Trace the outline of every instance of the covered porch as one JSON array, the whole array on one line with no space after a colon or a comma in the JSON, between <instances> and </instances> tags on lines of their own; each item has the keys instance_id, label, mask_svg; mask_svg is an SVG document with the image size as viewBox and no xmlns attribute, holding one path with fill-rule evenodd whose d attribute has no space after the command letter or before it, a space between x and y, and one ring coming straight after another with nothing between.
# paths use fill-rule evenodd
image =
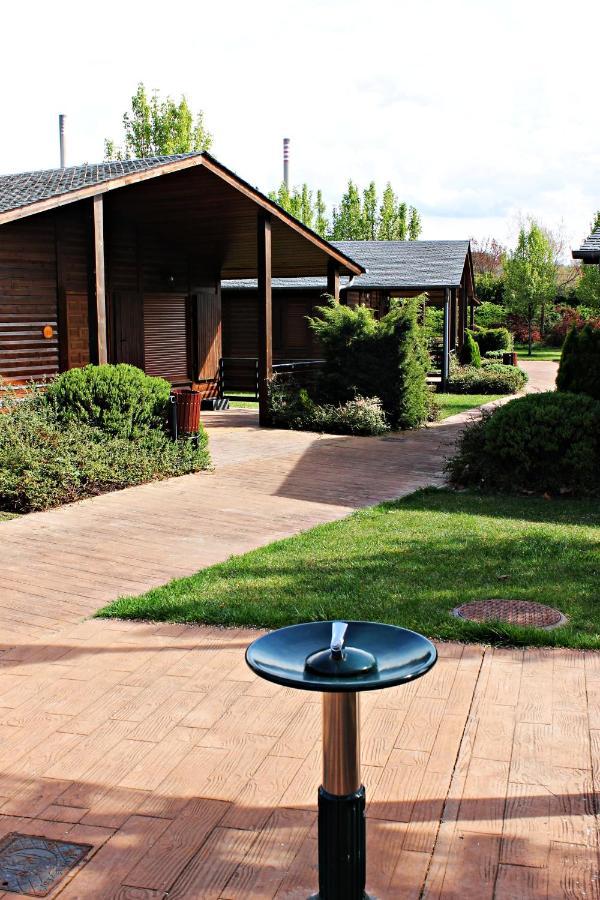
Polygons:
<instances>
[{"instance_id":1,"label":"covered porch","mask_svg":"<svg viewBox=\"0 0 600 900\"><path fill-rule=\"evenodd\" d=\"M70 368L91 363L131 363L178 386L187 385L207 396L216 395L222 349L221 278L255 278L258 286L258 368L261 423L267 421L267 386L273 367L272 278L322 276L332 294L338 296L340 275L357 275L365 269L310 230L206 152L181 156L125 161L4 177L0 208L0 263L14 282L9 293L0 292L0 325L6 319L8 351L0 364L0 375L10 381L39 380ZM0 350L5 336L0 328Z\"/></svg>"}]
</instances>

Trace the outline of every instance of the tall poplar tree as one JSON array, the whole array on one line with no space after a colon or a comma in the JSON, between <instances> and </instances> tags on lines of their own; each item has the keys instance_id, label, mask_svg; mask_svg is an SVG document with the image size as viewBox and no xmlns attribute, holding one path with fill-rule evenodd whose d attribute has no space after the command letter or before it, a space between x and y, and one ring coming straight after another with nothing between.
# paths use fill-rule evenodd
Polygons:
<instances>
[{"instance_id":1,"label":"tall poplar tree","mask_svg":"<svg viewBox=\"0 0 600 900\"><path fill-rule=\"evenodd\" d=\"M376 240L378 228L377 215L377 192L375 183L373 180L363 192L363 239L368 240Z\"/></svg>"},{"instance_id":2,"label":"tall poplar tree","mask_svg":"<svg viewBox=\"0 0 600 900\"><path fill-rule=\"evenodd\" d=\"M393 240L397 239L397 221L398 217L397 204L397 199L389 181L384 190L381 204L379 212L379 219L377 235L378 240Z\"/></svg>"},{"instance_id":3,"label":"tall poplar tree","mask_svg":"<svg viewBox=\"0 0 600 900\"><path fill-rule=\"evenodd\" d=\"M411 206L409 211L408 228L408 236L409 240L414 241L418 240L422 230L421 218L420 215L415 207Z\"/></svg>"},{"instance_id":4,"label":"tall poplar tree","mask_svg":"<svg viewBox=\"0 0 600 900\"><path fill-rule=\"evenodd\" d=\"M329 223L327 216L326 206L323 199L322 191L318 190L316 195L315 212L315 229L318 234L323 237L326 237L329 231Z\"/></svg>"},{"instance_id":5,"label":"tall poplar tree","mask_svg":"<svg viewBox=\"0 0 600 900\"><path fill-rule=\"evenodd\" d=\"M332 236L333 240L364 240L364 222L360 195L357 187L350 179L347 190L340 200L339 209L333 211Z\"/></svg>"},{"instance_id":6,"label":"tall poplar tree","mask_svg":"<svg viewBox=\"0 0 600 900\"><path fill-rule=\"evenodd\" d=\"M111 139L105 139L105 156L106 160L140 158L208 150L212 144L212 136L205 127L203 111L198 112L195 117L183 95L177 104L169 95L163 100L155 90L149 98L144 86L141 82L131 100L131 110L123 115L124 144L120 147Z\"/></svg>"}]
</instances>

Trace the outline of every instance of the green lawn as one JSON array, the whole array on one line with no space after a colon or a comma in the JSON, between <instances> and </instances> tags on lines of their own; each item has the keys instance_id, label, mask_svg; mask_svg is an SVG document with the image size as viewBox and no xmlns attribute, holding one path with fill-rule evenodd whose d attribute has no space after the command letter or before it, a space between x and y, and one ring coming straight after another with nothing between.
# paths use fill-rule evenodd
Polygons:
<instances>
[{"instance_id":1,"label":"green lawn","mask_svg":"<svg viewBox=\"0 0 600 900\"><path fill-rule=\"evenodd\" d=\"M448 417L482 405L498 399L503 395L495 395L441 394L436 394L436 399L440 412L440 419L444 419Z\"/></svg>"},{"instance_id":2,"label":"green lawn","mask_svg":"<svg viewBox=\"0 0 600 900\"><path fill-rule=\"evenodd\" d=\"M444 419L450 416L484 404L500 398L501 395L466 395L435 394L440 411L440 419ZM229 403L231 408L249 408L258 411L258 405L256 402L238 401L233 401Z\"/></svg>"},{"instance_id":3,"label":"green lawn","mask_svg":"<svg viewBox=\"0 0 600 900\"><path fill-rule=\"evenodd\" d=\"M120 599L98 614L102 616L274 627L312 619L370 619L400 624L436 638L505 643L600 648L600 510L597 502L485 496L431 489L394 502L363 510L341 521L325 525L230 560L135 598ZM549 632L504 625L467 623L451 616L449 611L465 601L484 598L517 598L540 601L557 606L571 618L567 626Z\"/></svg>"},{"instance_id":4,"label":"green lawn","mask_svg":"<svg viewBox=\"0 0 600 900\"><path fill-rule=\"evenodd\" d=\"M532 355L528 356L528 345L515 343L514 348L520 359L526 359L543 360L559 362L561 355L561 348L555 348L543 346L535 343L532 348Z\"/></svg>"}]
</instances>

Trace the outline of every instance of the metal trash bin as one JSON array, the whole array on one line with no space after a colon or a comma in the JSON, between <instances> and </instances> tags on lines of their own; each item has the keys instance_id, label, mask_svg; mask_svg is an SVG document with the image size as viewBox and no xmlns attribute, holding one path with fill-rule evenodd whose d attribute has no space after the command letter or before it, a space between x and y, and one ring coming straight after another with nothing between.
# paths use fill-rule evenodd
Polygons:
<instances>
[{"instance_id":1,"label":"metal trash bin","mask_svg":"<svg viewBox=\"0 0 600 900\"><path fill-rule=\"evenodd\" d=\"M318 794L319 837L318 842L319 870L319 892L313 896L314 900L366 900L366 856L365 791L360 774L360 722L359 695L361 691L389 688L421 677L435 665L437 653L432 643L420 634L396 626L360 621L350 622L331 621L308 623L286 627L258 638L246 650L246 660L251 669L262 678L288 687L323 692L323 781Z\"/></svg>"}]
</instances>

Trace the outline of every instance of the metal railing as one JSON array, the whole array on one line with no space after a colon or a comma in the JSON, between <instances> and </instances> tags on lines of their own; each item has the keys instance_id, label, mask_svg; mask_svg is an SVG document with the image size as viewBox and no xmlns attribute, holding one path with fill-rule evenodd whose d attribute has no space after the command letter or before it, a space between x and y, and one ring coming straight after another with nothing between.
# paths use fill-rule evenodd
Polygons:
<instances>
[{"instance_id":1,"label":"metal railing","mask_svg":"<svg viewBox=\"0 0 600 900\"><path fill-rule=\"evenodd\" d=\"M253 357L230 357L220 359L219 366L219 393L221 397L232 400L258 401L259 376L258 359ZM324 364L324 360L315 359L311 360L293 360L279 361L273 364L273 374L281 377L292 378L302 387L309 387L313 385Z\"/></svg>"}]
</instances>

